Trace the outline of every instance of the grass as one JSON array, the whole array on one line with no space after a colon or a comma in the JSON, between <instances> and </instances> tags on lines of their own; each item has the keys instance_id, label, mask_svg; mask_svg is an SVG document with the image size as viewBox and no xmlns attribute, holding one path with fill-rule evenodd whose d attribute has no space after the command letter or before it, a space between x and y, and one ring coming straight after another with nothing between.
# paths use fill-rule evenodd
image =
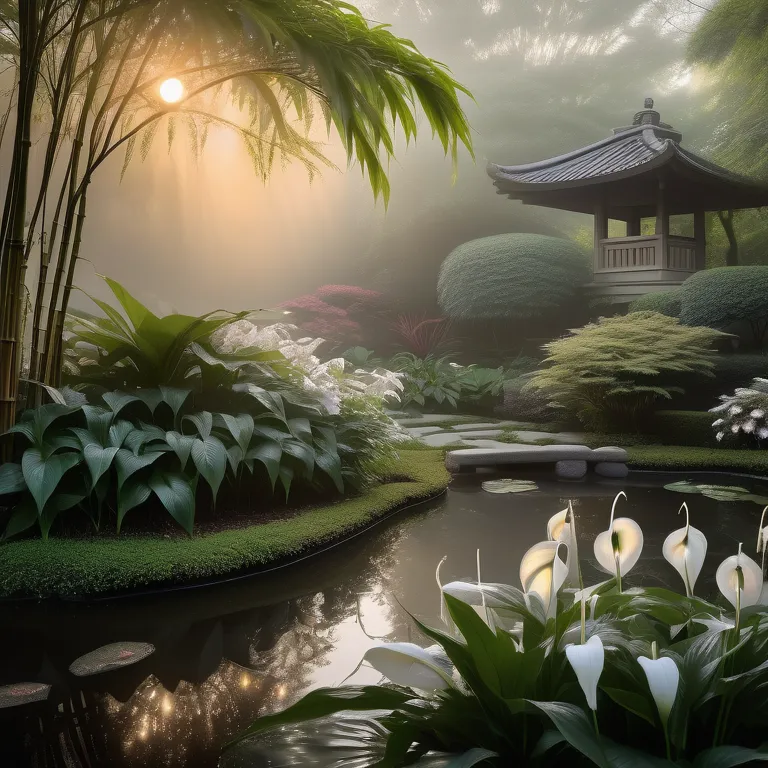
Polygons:
<instances>
[{"instance_id":1,"label":"grass","mask_svg":"<svg viewBox=\"0 0 768 768\"><path fill-rule=\"evenodd\" d=\"M326 505L303 509L291 518L240 529L176 539L166 539L160 536L127 536L104 540L51 538L47 543L37 538L0 545L0 596L13 597L85 596L212 579L266 566L295 557L352 533L406 504L429 498L447 487L450 477L444 466L444 451L437 449L412 451L400 448L400 458L389 469L393 482L383 483L358 496Z\"/></svg>"},{"instance_id":2,"label":"grass","mask_svg":"<svg viewBox=\"0 0 768 768\"><path fill-rule=\"evenodd\" d=\"M636 445L627 447L629 465L631 469L646 469L675 471L680 470L722 470L762 475L768 475L768 455L764 452L753 450L722 449L698 447L649 445Z\"/></svg>"}]
</instances>

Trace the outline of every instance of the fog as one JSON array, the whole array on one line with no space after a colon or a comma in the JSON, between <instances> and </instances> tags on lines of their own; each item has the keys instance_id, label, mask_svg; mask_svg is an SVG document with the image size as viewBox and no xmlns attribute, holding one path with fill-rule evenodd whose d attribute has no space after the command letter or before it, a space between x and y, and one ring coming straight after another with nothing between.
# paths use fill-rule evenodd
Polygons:
<instances>
[{"instance_id":1,"label":"fog","mask_svg":"<svg viewBox=\"0 0 768 768\"><path fill-rule=\"evenodd\" d=\"M369 0L359 5L369 19L390 24L398 35L410 38L424 53L445 63L476 99L463 99L474 130L476 162L461 150L456 183L452 183L452 164L426 130L410 148L401 141L391 171L392 192L389 210L375 201L357 166L348 167L339 139L319 124L311 136L326 143L327 153L340 170L326 170L311 182L301 166L276 167L266 186L258 178L236 136L222 128L213 132L201 157L196 160L185 139L177 139L170 148L161 132L146 159L134 158L120 181L123 158L115 155L96 173L91 193L76 285L103 294L97 272L114 277L156 309L199 313L217 308L238 309L268 307L327 283L350 283L386 290L414 307L433 308L438 267L454 246L476 237L514 231L571 235L590 218L519 205L498 196L484 169L487 161L529 163L607 137L613 127L629 123L646 96L653 96L663 119L683 131L685 145L703 151L712 129L705 110L707 85L684 65L685 37L701 11L685 0ZM41 162L43 141L33 148L33 164ZM73 303L86 306L81 295Z\"/></svg>"}]
</instances>

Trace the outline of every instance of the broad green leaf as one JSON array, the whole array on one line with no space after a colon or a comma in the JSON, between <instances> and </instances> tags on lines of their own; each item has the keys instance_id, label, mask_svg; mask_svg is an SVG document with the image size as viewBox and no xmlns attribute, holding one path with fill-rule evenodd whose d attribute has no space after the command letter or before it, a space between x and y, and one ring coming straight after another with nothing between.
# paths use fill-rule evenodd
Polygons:
<instances>
[{"instance_id":1,"label":"broad green leaf","mask_svg":"<svg viewBox=\"0 0 768 768\"><path fill-rule=\"evenodd\" d=\"M197 413L183 417L182 421L188 421L192 423L203 440L207 439L211 434L213 423L213 418L211 413L207 411Z\"/></svg>"},{"instance_id":2,"label":"broad green leaf","mask_svg":"<svg viewBox=\"0 0 768 768\"><path fill-rule=\"evenodd\" d=\"M27 497L15 507L7 524L3 535L3 539L8 539L25 531L34 526L38 520L38 514L33 500Z\"/></svg>"},{"instance_id":3,"label":"broad green leaf","mask_svg":"<svg viewBox=\"0 0 768 768\"><path fill-rule=\"evenodd\" d=\"M289 428L294 437L311 446L313 443L313 438L311 426L309 419L303 418L292 418L288 420Z\"/></svg>"},{"instance_id":4,"label":"broad green leaf","mask_svg":"<svg viewBox=\"0 0 768 768\"><path fill-rule=\"evenodd\" d=\"M132 423L126 420L119 420L114 422L110 428L108 437L110 446L121 448L128 435L135 429Z\"/></svg>"},{"instance_id":5,"label":"broad green leaf","mask_svg":"<svg viewBox=\"0 0 768 768\"><path fill-rule=\"evenodd\" d=\"M233 475L237 475L238 468L243 459L243 453L241 447L238 445L232 445L227 448L227 453L228 459Z\"/></svg>"},{"instance_id":6,"label":"broad green leaf","mask_svg":"<svg viewBox=\"0 0 768 768\"><path fill-rule=\"evenodd\" d=\"M245 457L248 460L255 460L264 465L270 479L273 492L277 482L282 454L282 449L278 443L270 442L266 442L251 448L250 448Z\"/></svg>"},{"instance_id":7,"label":"broad green leaf","mask_svg":"<svg viewBox=\"0 0 768 768\"><path fill-rule=\"evenodd\" d=\"M244 413L235 416L228 414L221 413L221 418L237 443L244 455L248 450L249 445L254 432L254 421L252 415Z\"/></svg>"},{"instance_id":8,"label":"broad green leaf","mask_svg":"<svg viewBox=\"0 0 768 768\"><path fill-rule=\"evenodd\" d=\"M289 496L290 490L294 477L294 472L292 468L282 463L279 468L278 475L285 492L285 497L287 502Z\"/></svg>"},{"instance_id":9,"label":"broad green leaf","mask_svg":"<svg viewBox=\"0 0 768 768\"><path fill-rule=\"evenodd\" d=\"M480 764L494 757L498 757L498 753L482 748L475 748L469 750L461 755L458 755L450 760L445 766L445 768L471 768L476 765Z\"/></svg>"},{"instance_id":10,"label":"broad green leaf","mask_svg":"<svg viewBox=\"0 0 768 768\"><path fill-rule=\"evenodd\" d=\"M283 442L282 446L283 452L296 458L302 463L304 472L306 479L311 479L314 471L315 459L315 452L313 448L300 441L291 439Z\"/></svg>"},{"instance_id":11,"label":"broad green leaf","mask_svg":"<svg viewBox=\"0 0 768 768\"><path fill-rule=\"evenodd\" d=\"M175 420L178 413L191 392L190 390L174 388L175 387L161 386L159 387L162 397L162 402L165 402L171 409Z\"/></svg>"},{"instance_id":12,"label":"broad green leaf","mask_svg":"<svg viewBox=\"0 0 768 768\"><path fill-rule=\"evenodd\" d=\"M185 470L192 448L196 438L178 433L180 432L171 431L166 433L165 437L166 441L179 459L182 471Z\"/></svg>"},{"instance_id":13,"label":"broad green leaf","mask_svg":"<svg viewBox=\"0 0 768 768\"><path fill-rule=\"evenodd\" d=\"M42 513L38 518L38 524L43 540L47 540L52 526L60 512L70 509L83 501L86 496L81 493L56 493L51 497Z\"/></svg>"},{"instance_id":14,"label":"broad green leaf","mask_svg":"<svg viewBox=\"0 0 768 768\"><path fill-rule=\"evenodd\" d=\"M655 726L656 722L655 709L653 703L637 692L620 689L600 686L603 691L615 702L627 710L640 717Z\"/></svg>"},{"instance_id":15,"label":"broad green leaf","mask_svg":"<svg viewBox=\"0 0 768 768\"><path fill-rule=\"evenodd\" d=\"M344 486L341 468L341 461L338 454L332 454L324 452L318 452L315 456L315 460L318 467L324 472L331 477L337 489L341 494L344 490Z\"/></svg>"},{"instance_id":16,"label":"broad green leaf","mask_svg":"<svg viewBox=\"0 0 768 768\"><path fill-rule=\"evenodd\" d=\"M120 449L116 447L111 447L103 448L95 444L88 444L83 451L83 456L91 476L91 490L94 489L97 483L104 473L108 471L116 454Z\"/></svg>"},{"instance_id":17,"label":"broad green leaf","mask_svg":"<svg viewBox=\"0 0 768 768\"><path fill-rule=\"evenodd\" d=\"M202 440L196 438L191 449L191 457L198 471L210 486L215 500L221 483L225 475L228 458L226 449L221 441L213 435Z\"/></svg>"},{"instance_id":18,"label":"broad green leaf","mask_svg":"<svg viewBox=\"0 0 768 768\"><path fill-rule=\"evenodd\" d=\"M136 397L146 404L152 414L153 414L157 407L163 400L163 393L158 389L141 389L134 392Z\"/></svg>"},{"instance_id":19,"label":"broad green leaf","mask_svg":"<svg viewBox=\"0 0 768 768\"><path fill-rule=\"evenodd\" d=\"M38 448L28 448L22 456L22 470L26 484L35 501L39 513L41 515L48 499L52 496L64 474L82 460L81 454L72 452L61 454L54 454L45 458Z\"/></svg>"},{"instance_id":20,"label":"broad green leaf","mask_svg":"<svg viewBox=\"0 0 768 768\"><path fill-rule=\"evenodd\" d=\"M117 499L118 508L117 511L117 533L120 533L123 520L127 512L136 507L146 502L151 494L151 488L145 481L134 479L126 482L121 489L118 490Z\"/></svg>"},{"instance_id":21,"label":"broad green leaf","mask_svg":"<svg viewBox=\"0 0 768 768\"><path fill-rule=\"evenodd\" d=\"M193 529L195 512L195 501L194 494L186 477L181 474L155 471L149 481L149 485L163 505L172 516L191 537Z\"/></svg>"},{"instance_id":22,"label":"broad green leaf","mask_svg":"<svg viewBox=\"0 0 768 768\"><path fill-rule=\"evenodd\" d=\"M768 762L768 742L755 749L735 746L723 746L710 749L698 754L693 764L693 768L730 768L754 762Z\"/></svg>"},{"instance_id":23,"label":"broad green leaf","mask_svg":"<svg viewBox=\"0 0 768 768\"><path fill-rule=\"evenodd\" d=\"M102 395L102 398L107 404L115 416L124 408L134 402L142 402L137 396L120 392L107 392Z\"/></svg>"},{"instance_id":24,"label":"broad green leaf","mask_svg":"<svg viewBox=\"0 0 768 768\"><path fill-rule=\"evenodd\" d=\"M102 276L105 281L123 308L127 317L134 329L138 329L145 320L149 317L157 318L142 304L137 300L118 282L107 277Z\"/></svg>"},{"instance_id":25,"label":"broad green leaf","mask_svg":"<svg viewBox=\"0 0 768 768\"><path fill-rule=\"evenodd\" d=\"M164 452L150 451L143 454L137 455L129 450L121 448L117 452L114 459L118 481L117 487L119 491L129 477L142 469L151 465L159 458L165 454Z\"/></svg>"},{"instance_id":26,"label":"broad green leaf","mask_svg":"<svg viewBox=\"0 0 768 768\"><path fill-rule=\"evenodd\" d=\"M45 432L57 419L71 414L78 410L78 407L62 405L58 403L51 403L24 412L19 422L8 430L7 433L18 433L23 434L34 444L38 446L42 444Z\"/></svg>"},{"instance_id":27,"label":"broad green leaf","mask_svg":"<svg viewBox=\"0 0 768 768\"><path fill-rule=\"evenodd\" d=\"M142 428L131 431L125 438L123 445L137 455L142 446L149 443L159 441L166 442L166 435L163 431L153 427L147 428L147 425L142 424Z\"/></svg>"},{"instance_id":28,"label":"broad green leaf","mask_svg":"<svg viewBox=\"0 0 768 768\"><path fill-rule=\"evenodd\" d=\"M557 729L570 745L601 768L612 768L609 764L599 737L596 735L593 724L581 708L574 705L561 702L545 702L529 700L529 703L547 715Z\"/></svg>"},{"instance_id":29,"label":"broad green leaf","mask_svg":"<svg viewBox=\"0 0 768 768\"><path fill-rule=\"evenodd\" d=\"M4 464L0 465L0 495L20 492L26 489L26 484L22 470L19 464L9 462Z\"/></svg>"},{"instance_id":30,"label":"broad green leaf","mask_svg":"<svg viewBox=\"0 0 768 768\"><path fill-rule=\"evenodd\" d=\"M249 736L281 726L317 719L345 711L362 711L385 710L390 711L398 708L413 698L413 693L406 690L373 686L345 686L337 688L320 688L309 693L292 706L278 713L261 716L227 745L228 747Z\"/></svg>"}]
</instances>

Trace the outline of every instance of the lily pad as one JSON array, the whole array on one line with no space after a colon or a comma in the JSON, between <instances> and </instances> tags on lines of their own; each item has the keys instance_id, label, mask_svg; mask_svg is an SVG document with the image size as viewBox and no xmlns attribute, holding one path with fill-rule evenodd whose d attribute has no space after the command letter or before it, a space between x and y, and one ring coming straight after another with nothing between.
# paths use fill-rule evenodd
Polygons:
<instances>
[{"instance_id":1,"label":"lily pad","mask_svg":"<svg viewBox=\"0 0 768 768\"><path fill-rule=\"evenodd\" d=\"M663 486L665 489L675 492L693 494L699 494L718 501L730 502L731 501L747 501L762 505L768 505L768 497L758 495L750 493L747 489L736 486L721 486L706 484L697 484L686 481L680 481Z\"/></svg>"},{"instance_id":2,"label":"lily pad","mask_svg":"<svg viewBox=\"0 0 768 768\"><path fill-rule=\"evenodd\" d=\"M84 677L117 669L139 662L153 653L155 649L150 643L130 642L119 642L106 645L78 658L70 665L69 670L72 674L78 677Z\"/></svg>"},{"instance_id":3,"label":"lily pad","mask_svg":"<svg viewBox=\"0 0 768 768\"><path fill-rule=\"evenodd\" d=\"M46 700L51 690L51 685L35 682L24 682L0 687L0 709L13 707Z\"/></svg>"},{"instance_id":4,"label":"lily pad","mask_svg":"<svg viewBox=\"0 0 768 768\"><path fill-rule=\"evenodd\" d=\"M490 493L495 493L499 494L506 493L521 493L534 491L538 489L537 484L532 481L508 479L500 479L486 481L482 483L482 489Z\"/></svg>"}]
</instances>

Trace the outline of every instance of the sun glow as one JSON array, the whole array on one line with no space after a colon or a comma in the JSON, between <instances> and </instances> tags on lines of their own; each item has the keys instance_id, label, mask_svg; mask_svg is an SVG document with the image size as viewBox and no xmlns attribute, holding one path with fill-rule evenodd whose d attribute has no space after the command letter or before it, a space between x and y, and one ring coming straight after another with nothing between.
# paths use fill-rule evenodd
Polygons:
<instances>
[{"instance_id":1,"label":"sun glow","mask_svg":"<svg viewBox=\"0 0 768 768\"><path fill-rule=\"evenodd\" d=\"M163 100L169 103L175 103L181 100L184 94L184 87L180 80L171 77L163 82L160 87L160 95Z\"/></svg>"}]
</instances>

